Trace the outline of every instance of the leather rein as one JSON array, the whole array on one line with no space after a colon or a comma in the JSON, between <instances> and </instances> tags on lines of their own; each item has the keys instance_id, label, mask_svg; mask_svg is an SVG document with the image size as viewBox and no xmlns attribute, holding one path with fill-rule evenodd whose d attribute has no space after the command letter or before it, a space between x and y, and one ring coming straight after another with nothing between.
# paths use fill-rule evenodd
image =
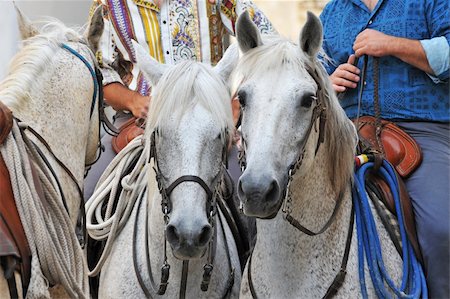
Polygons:
<instances>
[{"instance_id":1,"label":"leather rein","mask_svg":"<svg viewBox=\"0 0 450 299\"><path fill-rule=\"evenodd\" d=\"M288 182L284 191L284 197L281 203L282 207L283 218L290 224L298 230L310 236L315 236L324 233L332 224L342 203L345 192L345 190L341 190L337 196L336 203L332 213L328 220L320 230L315 232L307 228L291 215L292 211L291 205L292 201L290 190L290 185L297 170L301 167L306 149L306 145L313 128L319 135L315 151L316 156L320 146L324 142L325 134L325 124L327 119L326 112L326 106L324 102L325 93L322 87L324 84L320 78L316 69L307 66L307 71L316 83L318 87L315 98L316 104L313 110L311 121L306 132L306 138L297 156L297 159L288 167ZM354 218L354 210L352 206L350 222L347 236L345 249L340 269L323 298L330 298L334 296L342 285L345 278L347 265L353 232ZM249 258L249 262L247 272L250 291L253 298L258 298L252 279L251 270L252 253ZM244 171L246 166L245 154L246 148L246 144L242 135L242 148L238 157L242 171ZM275 214L268 217L269 218L275 217L277 212ZM319 120L319 127L317 128L317 120ZM241 109L241 117L242 115L242 107Z\"/></svg>"},{"instance_id":2,"label":"leather rein","mask_svg":"<svg viewBox=\"0 0 450 299\"><path fill-rule=\"evenodd\" d=\"M137 258L137 235L138 213L135 221L133 237L133 262L135 273L141 288L145 294L147 298L152 298L152 294L163 295L166 293L170 272L170 265L167 260L167 233L166 229L170 219L170 215L172 208L172 204L170 197L174 189L182 183L193 182L201 186L207 195L206 210L208 214L208 220L214 231L213 235L208 244L207 252L207 260L203 268L202 282L200 287L204 293L208 290L214 265L217 245L217 233L216 216L220 221L230 269L230 273L225 296L230 292L234 282L234 270L231 264L231 259L228 247L221 217L217 210L217 197L219 196L220 180L223 174L223 170L227 163L227 147L228 143L226 139L222 152L222 165L214 180L216 183L212 190L205 181L198 176L192 175L184 175L178 178L167 187L164 187L163 176L158 165L156 146L156 140L158 133L158 128L151 133L151 142L148 163L153 159L154 163L154 169L159 192L161 196L161 206L165 225L163 253L164 259L161 269L161 274L160 283L156 285L152 274L148 241L148 209L146 209L145 243L146 245L146 262L150 283L150 291L145 284L138 266ZM186 294L189 260L183 260L180 290L179 297L184 299ZM142 192L138 209L139 212L145 192Z\"/></svg>"}]
</instances>

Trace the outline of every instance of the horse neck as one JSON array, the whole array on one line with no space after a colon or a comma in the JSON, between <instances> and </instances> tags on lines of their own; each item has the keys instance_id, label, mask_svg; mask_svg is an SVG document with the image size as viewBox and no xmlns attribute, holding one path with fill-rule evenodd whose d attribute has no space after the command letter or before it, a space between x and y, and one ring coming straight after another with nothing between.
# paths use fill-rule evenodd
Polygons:
<instances>
[{"instance_id":1,"label":"horse neck","mask_svg":"<svg viewBox=\"0 0 450 299\"><path fill-rule=\"evenodd\" d=\"M33 86L29 93L29 98L20 109L14 112L15 116L29 125L43 137L59 160L70 170L77 180L79 186L82 186L83 182L87 143L90 124L89 118L91 103L93 95L93 80L86 66L76 57L60 47L56 51L51 64L47 66L37 79L42 81ZM68 189L66 196L70 213L72 217L76 216L79 205L79 197L74 185L63 169L59 168L44 146L40 146L51 162L64 189ZM91 61L87 48L79 43L71 43L70 45L87 59ZM41 144L32 135L28 134L36 143ZM72 204L71 197L75 199Z\"/></svg>"},{"instance_id":2,"label":"horse neck","mask_svg":"<svg viewBox=\"0 0 450 299\"><path fill-rule=\"evenodd\" d=\"M296 294L299 289L299 279L284 279L285 275L291 275L295 273L300 277L304 275L305 285L310 280L314 285L315 274L321 275L320 280L332 282L332 275L336 274L333 268L338 269L341 261L347 233L351 206L350 190L347 189L342 204L332 224L323 234L312 237L305 234L295 228L284 219L281 210L273 220L257 220L257 226L258 236L254 254L261 262L256 261L252 267L254 272L258 271L272 273L276 271L283 274L266 277L261 280L271 283L274 289L286 287L286 294ZM337 195L333 190L332 185L328 176L324 146L321 146L310 169L303 175L294 175L290 190L292 199L292 216L309 229L316 232L322 228L331 215L335 207ZM270 264L264 262L265 258L271 260ZM293 290L287 290L291 285ZM324 294L323 289L318 294ZM279 282L276 277L280 278Z\"/></svg>"}]
</instances>

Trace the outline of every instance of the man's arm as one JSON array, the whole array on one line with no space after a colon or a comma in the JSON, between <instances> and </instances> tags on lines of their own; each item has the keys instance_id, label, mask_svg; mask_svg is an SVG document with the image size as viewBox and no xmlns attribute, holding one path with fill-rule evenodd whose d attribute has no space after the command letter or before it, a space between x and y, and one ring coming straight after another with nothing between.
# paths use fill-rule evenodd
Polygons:
<instances>
[{"instance_id":1,"label":"man's arm","mask_svg":"<svg viewBox=\"0 0 450 299\"><path fill-rule=\"evenodd\" d=\"M409 64L414 66L422 70L431 75L435 75L433 70L430 66L425 52L419 40L415 40L391 36L372 29L366 29L359 34L356 38L353 47L356 56L359 57L366 55L378 57L389 56L394 56Z\"/></svg>"},{"instance_id":2,"label":"man's arm","mask_svg":"<svg viewBox=\"0 0 450 299\"><path fill-rule=\"evenodd\" d=\"M115 43L112 32L114 28L108 18L104 17L104 29L99 41L98 50L96 54L103 77L104 94L105 102L117 111L124 110L130 111L136 118L146 117L150 100L150 97L143 96L125 86L122 81L117 71L113 66L116 65L115 61L119 55L118 50ZM107 9L107 6L99 1L95 1L94 8L100 5L104 5L102 9Z\"/></svg>"},{"instance_id":3,"label":"man's arm","mask_svg":"<svg viewBox=\"0 0 450 299\"><path fill-rule=\"evenodd\" d=\"M139 93L131 90L125 86L121 83L117 82L114 82L104 86L104 95L106 103L111 106L116 110L127 110L131 112L135 118L146 118L150 101L150 97L143 96Z\"/></svg>"}]
</instances>

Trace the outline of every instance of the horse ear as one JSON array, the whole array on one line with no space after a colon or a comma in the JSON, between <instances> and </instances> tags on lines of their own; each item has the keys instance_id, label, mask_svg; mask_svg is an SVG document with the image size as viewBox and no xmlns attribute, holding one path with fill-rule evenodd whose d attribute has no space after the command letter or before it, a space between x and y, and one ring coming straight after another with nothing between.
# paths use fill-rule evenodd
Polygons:
<instances>
[{"instance_id":1,"label":"horse ear","mask_svg":"<svg viewBox=\"0 0 450 299\"><path fill-rule=\"evenodd\" d=\"M132 40L133 47L137 65L147 78L153 86L157 84L161 77L168 68L168 65L160 63L156 60L139 44L136 41Z\"/></svg>"},{"instance_id":2,"label":"horse ear","mask_svg":"<svg viewBox=\"0 0 450 299\"><path fill-rule=\"evenodd\" d=\"M319 18L312 13L313 12L307 11L307 20L300 34L299 41L300 39L300 46L303 51L311 58L315 58L322 45L323 35L323 31L321 22Z\"/></svg>"},{"instance_id":3,"label":"horse ear","mask_svg":"<svg viewBox=\"0 0 450 299\"><path fill-rule=\"evenodd\" d=\"M88 43L88 45L95 54L98 51L100 39L103 33L104 29L103 10L103 6L99 5L95 10L90 20L89 25L86 32L86 39Z\"/></svg>"},{"instance_id":4,"label":"horse ear","mask_svg":"<svg viewBox=\"0 0 450 299\"><path fill-rule=\"evenodd\" d=\"M17 14L17 18L19 30L21 37L22 40L24 40L32 37L39 34L39 31L31 22L21 11L17 6L15 2L14 1L14 6Z\"/></svg>"},{"instance_id":5,"label":"horse ear","mask_svg":"<svg viewBox=\"0 0 450 299\"><path fill-rule=\"evenodd\" d=\"M238 18L237 22L236 27L237 40L240 48L244 53L251 49L255 48L262 45L261 35L257 27L250 18L248 11L243 12Z\"/></svg>"},{"instance_id":6,"label":"horse ear","mask_svg":"<svg viewBox=\"0 0 450 299\"><path fill-rule=\"evenodd\" d=\"M236 43L234 43L229 46L224 55L217 65L213 69L222 77L225 82L227 82L230 76L230 75L236 66L239 58L239 53L238 48Z\"/></svg>"}]
</instances>

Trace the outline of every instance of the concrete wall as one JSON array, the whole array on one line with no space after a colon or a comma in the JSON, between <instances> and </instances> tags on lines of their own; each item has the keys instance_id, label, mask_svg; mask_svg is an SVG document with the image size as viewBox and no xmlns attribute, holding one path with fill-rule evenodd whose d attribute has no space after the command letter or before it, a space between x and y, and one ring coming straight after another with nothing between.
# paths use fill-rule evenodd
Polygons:
<instances>
[{"instance_id":1,"label":"concrete wall","mask_svg":"<svg viewBox=\"0 0 450 299\"><path fill-rule=\"evenodd\" d=\"M92 0L62 1L36 1L38 0L20 1L15 2L24 14L33 20L41 18L45 16L51 16L59 19L69 26L81 26L87 22L87 17ZM19 41L19 35L17 27L15 10L12 1L0 0L0 60L0 81L6 74L7 68L10 60L17 50L17 46Z\"/></svg>"},{"instance_id":2,"label":"concrete wall","mask_svg":"<svg viewBox=\"0 0 450 299\"><path fill-rule=\"evenodd\" d=\"M252 0L265 14L271 21L279 33L295 41L297 41L301 27L302 27L306 19L306 13L308 10L313 12L318 16L328 1L326 0Z\"/></svg>"}]
</instances>

